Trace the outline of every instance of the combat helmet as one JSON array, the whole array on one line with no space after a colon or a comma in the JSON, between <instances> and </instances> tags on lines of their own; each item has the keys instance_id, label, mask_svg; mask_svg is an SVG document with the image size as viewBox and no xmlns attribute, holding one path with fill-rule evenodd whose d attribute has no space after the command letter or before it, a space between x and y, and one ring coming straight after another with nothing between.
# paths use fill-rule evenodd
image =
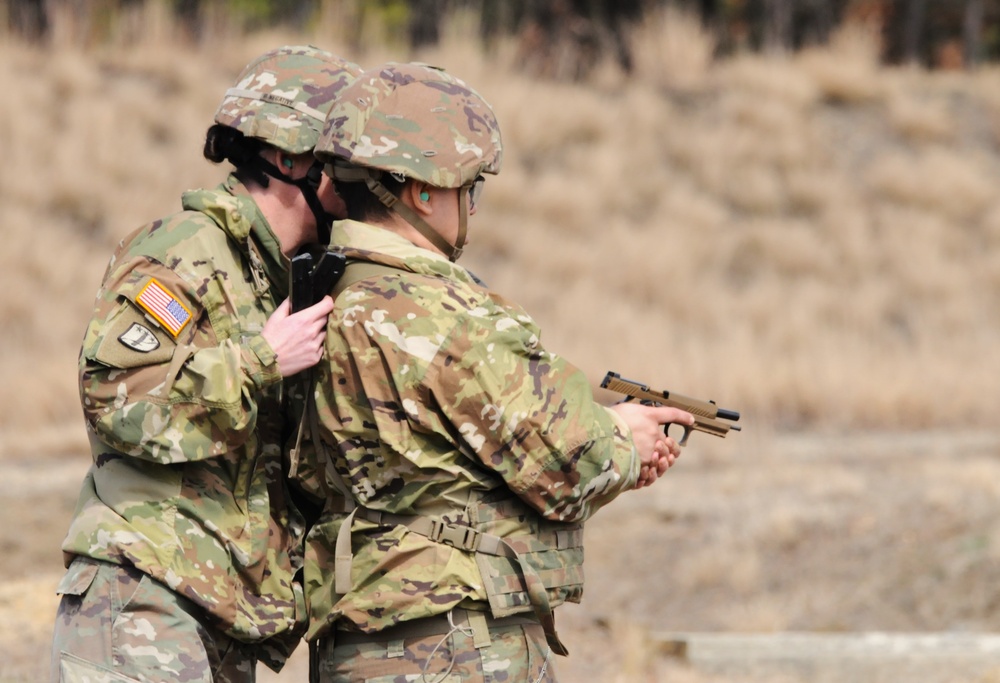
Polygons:
<instances>
[{"instance_id":1,"label":"combat helmet","mask_svg":"<svg viewBox=\"0 0 1000 683\"><path fill-rule=\"evenodd\" d=\"M276 48L261 55L249 63L239 75L234 86L227 90L213 118L216 124L239 132L242 136L277 148L289 154L303 154L313 150L321 134L327 114L338 95L362 71L357 65L316 47L305 45L294 45ZM247 172L265 187L271 177L298 186L315 216L321 239L327 240L330 220L319 200L317 193L323 166L318 161L304 178L294 179L257 154L231 156L224 152L222 156Z\"/></svg>"},{"instance_id":2,"label":"combat helmet","mask_svg":"<svg viewBox=\"0 0 1000 683\"><path fill-rule=\"evenodd\" d=\"M483 174L499 174L502 161L501 133L494 112L482 96L459 79L438 68L422 64L389 63L376 69L366 71L342 91L330 112L314 153L325 165L326 172L339 182L364 182L386 207L396 212L453 261L460 256L466 237L469 194L482 186ZM380 180L386 172L397 180L414 179L445 189L460 188L459 232L456 245L450 244L424 220L388 190Z\"/></svg>"}]
</instances>

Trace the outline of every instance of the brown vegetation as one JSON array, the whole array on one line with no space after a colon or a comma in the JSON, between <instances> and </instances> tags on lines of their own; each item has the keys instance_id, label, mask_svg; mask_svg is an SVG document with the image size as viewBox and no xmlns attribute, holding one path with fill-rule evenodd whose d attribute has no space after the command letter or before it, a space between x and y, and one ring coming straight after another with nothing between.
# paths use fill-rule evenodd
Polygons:
<instances>
[{"instance_id":1,"label":"brown vegetation","mask_svg":"<svg viewBox=\"0 0 1000 683\"><path fill-rule=\"evenodd\" d=\"M538 82L519 73L508 44L488 59L477 51L460 21L448 28L442 47L413 56L445 66L477 87L496 107L507 145L503 174L489 181L473 227L466 265L537 316L548 347L570 357L597 382L607 369L742 411L744 431L721 442L699 434L665 482L599 515L589 529L589 597L562 618L575 656L561 667L569 681L612 680L623 671L658 670L648 651L623 664L624 647L591 647L648 628L684 630L996 630L998 576L996 399L1000 360L1000 72L940 73L880 67L873 41L860 30L841 31L830 46L787 57L739 56L713 62L713 46L700 29L673 16L646 21L636 46L634 76L624 83L611 65L588 86ZM308 40L337 51L345 42L320 35L260 35L214 41L170 55L170 32L153 30L142 45L77 51L54 45L43 52L11 40L0 45L0 126L3 324L0 334L0 463L3 467L0 650L25 654L0 665L0 681L38 680L60 563L58 546L87 457L75 388L77 350L95 290L114 244L133 227L176 209L181 190L216 183L225 173L200 158L200 142L222 91L247 60L277 43ZM403 56L375 48L348 56L368 65ZM858 433L916 433L866 442ZM673 667L677 680L713 680Z\"/></svg>"}]
</instances>

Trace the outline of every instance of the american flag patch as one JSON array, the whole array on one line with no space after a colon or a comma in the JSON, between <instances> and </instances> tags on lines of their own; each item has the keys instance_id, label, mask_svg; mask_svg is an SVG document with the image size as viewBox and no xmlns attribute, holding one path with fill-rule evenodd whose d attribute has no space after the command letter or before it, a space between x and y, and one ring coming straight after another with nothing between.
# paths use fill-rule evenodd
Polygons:
<instances>
[{"instance_id":1,"label":"american flag patch","mask_svg":"<svg viewBox=\"0 0 1000 683\"><path fill-rule=\"evenodd\" d=\"M175 338L190 320L192 313L155 279L151 278L138 295L136 302L169 331Z\"/></svg>"}]
</instances>

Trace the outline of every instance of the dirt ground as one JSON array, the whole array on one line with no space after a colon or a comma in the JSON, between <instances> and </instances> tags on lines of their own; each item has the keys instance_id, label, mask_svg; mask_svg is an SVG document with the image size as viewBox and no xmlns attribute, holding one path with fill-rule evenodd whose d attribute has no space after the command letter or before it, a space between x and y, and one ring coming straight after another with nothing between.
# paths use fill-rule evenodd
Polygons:
<instances>
[{"instance_id":1,"label":"dirt ground","mask_svg":"<svg viewBox=\"0 0 1000 683\"><path fill-rule=\"evenodd\" d=\"M995 683L1000 680L1000 660L975 663L895 660L867 666L833 659L811 663L690 662L667 653L657 642L667 632L781 633L928 632L992 633L1000 629L1000 432L821 435L763 434L750 429L721 441L697 434L676 467L655 487L623 497L597 515L587 526L587 586L583 604L561 608L557 623L572 655L555 663L563 683L591 681L768 682L837 680ZM87 461L84 449L68 453L0 457L0 566L4 576L0 595L0 683L45 681L51 623L56 603L53 590L61 571L59 547ZM265 683L307 680L304 652L300 650L280 676L264 671L258 677Z\"/></svg>"}]
</instances>

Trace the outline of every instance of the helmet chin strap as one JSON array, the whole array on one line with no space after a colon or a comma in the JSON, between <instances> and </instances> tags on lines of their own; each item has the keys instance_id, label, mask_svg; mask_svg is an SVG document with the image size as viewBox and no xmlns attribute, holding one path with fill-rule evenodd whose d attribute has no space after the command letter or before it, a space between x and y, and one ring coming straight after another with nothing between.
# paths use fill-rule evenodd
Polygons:
<instances>
[{"instance_id":1,"label":"helmet chin strap","mask_svg":"<svg viewBox=\"0 0 1000 683\"><path fill-rule=\"evenodd\" d=\"M465 187L461 187L458 192L459 210L459 227L455 247L458 255L452 260L456 260L461 254L467 241L468 221L468 199L469 193Z\"/></svg>"},{"instance_id":2,"label":"helmet chin strap","mask_svg":"<svg viewBox=\"0 0 1000 683\"><path fill-rule=\"evenodd\" d=\"M451 261L455 263L461 255L467 238L467 188L462 188L459 193L459 227L456 243L451 244L416 212L387 189L380 181L381 171L353 165L340 159L335 159L326 165L327 172L330 176L344 182L355 182L364 181L369 189L383 205L400 216L432 244Z\"/></svg>"},{"instance_id":3,"label":"helmet chin strap","mask_svg":"<svg viewBox=\"0 0 1000 683\"><path fill-rule=\"evenodd\" d=\"M381 203L399 215L429 241L451 261L455 262L461 256L467 235L467 215L464 197L467 193L460 191L459 229L456 244L452 245L425 220L412 209L393 194L378 180L366 176L365 181L370 191L375 194Z\"/></svg>"},{"instance_id":4,"label":"helmet chin strap","mask_svg":"<svg viewBox=\"0 0 1000 683\"><path fill-rule=\"evenodd\" d=\"M304 177L294 178L284 173L276 166L262 157L257 157L254 161L256 180L266 188L268 184L268 177L272 177L280 181L298 187L315 218L317 235L319 244L325 246L329 244L331 233L332 223L336 217L326 211L318 195L318 191L322 177L323 167L322 162L317 161L312 164Z\"/></svg>"},{"instance_id":5,"label":"helmet chin strap","mask_svg":"<svg viewBox=\"0 0 1000 683\"><path fill-rule=\"evenodd\" d=\"M316 220L316 228L319 245L328 246L331 238L332 223L337 217L327 212L318 196L318 191L323 173L323 163L315 160L304 177L296 182L302 193Z\"/></svg>"}]
</instances>

